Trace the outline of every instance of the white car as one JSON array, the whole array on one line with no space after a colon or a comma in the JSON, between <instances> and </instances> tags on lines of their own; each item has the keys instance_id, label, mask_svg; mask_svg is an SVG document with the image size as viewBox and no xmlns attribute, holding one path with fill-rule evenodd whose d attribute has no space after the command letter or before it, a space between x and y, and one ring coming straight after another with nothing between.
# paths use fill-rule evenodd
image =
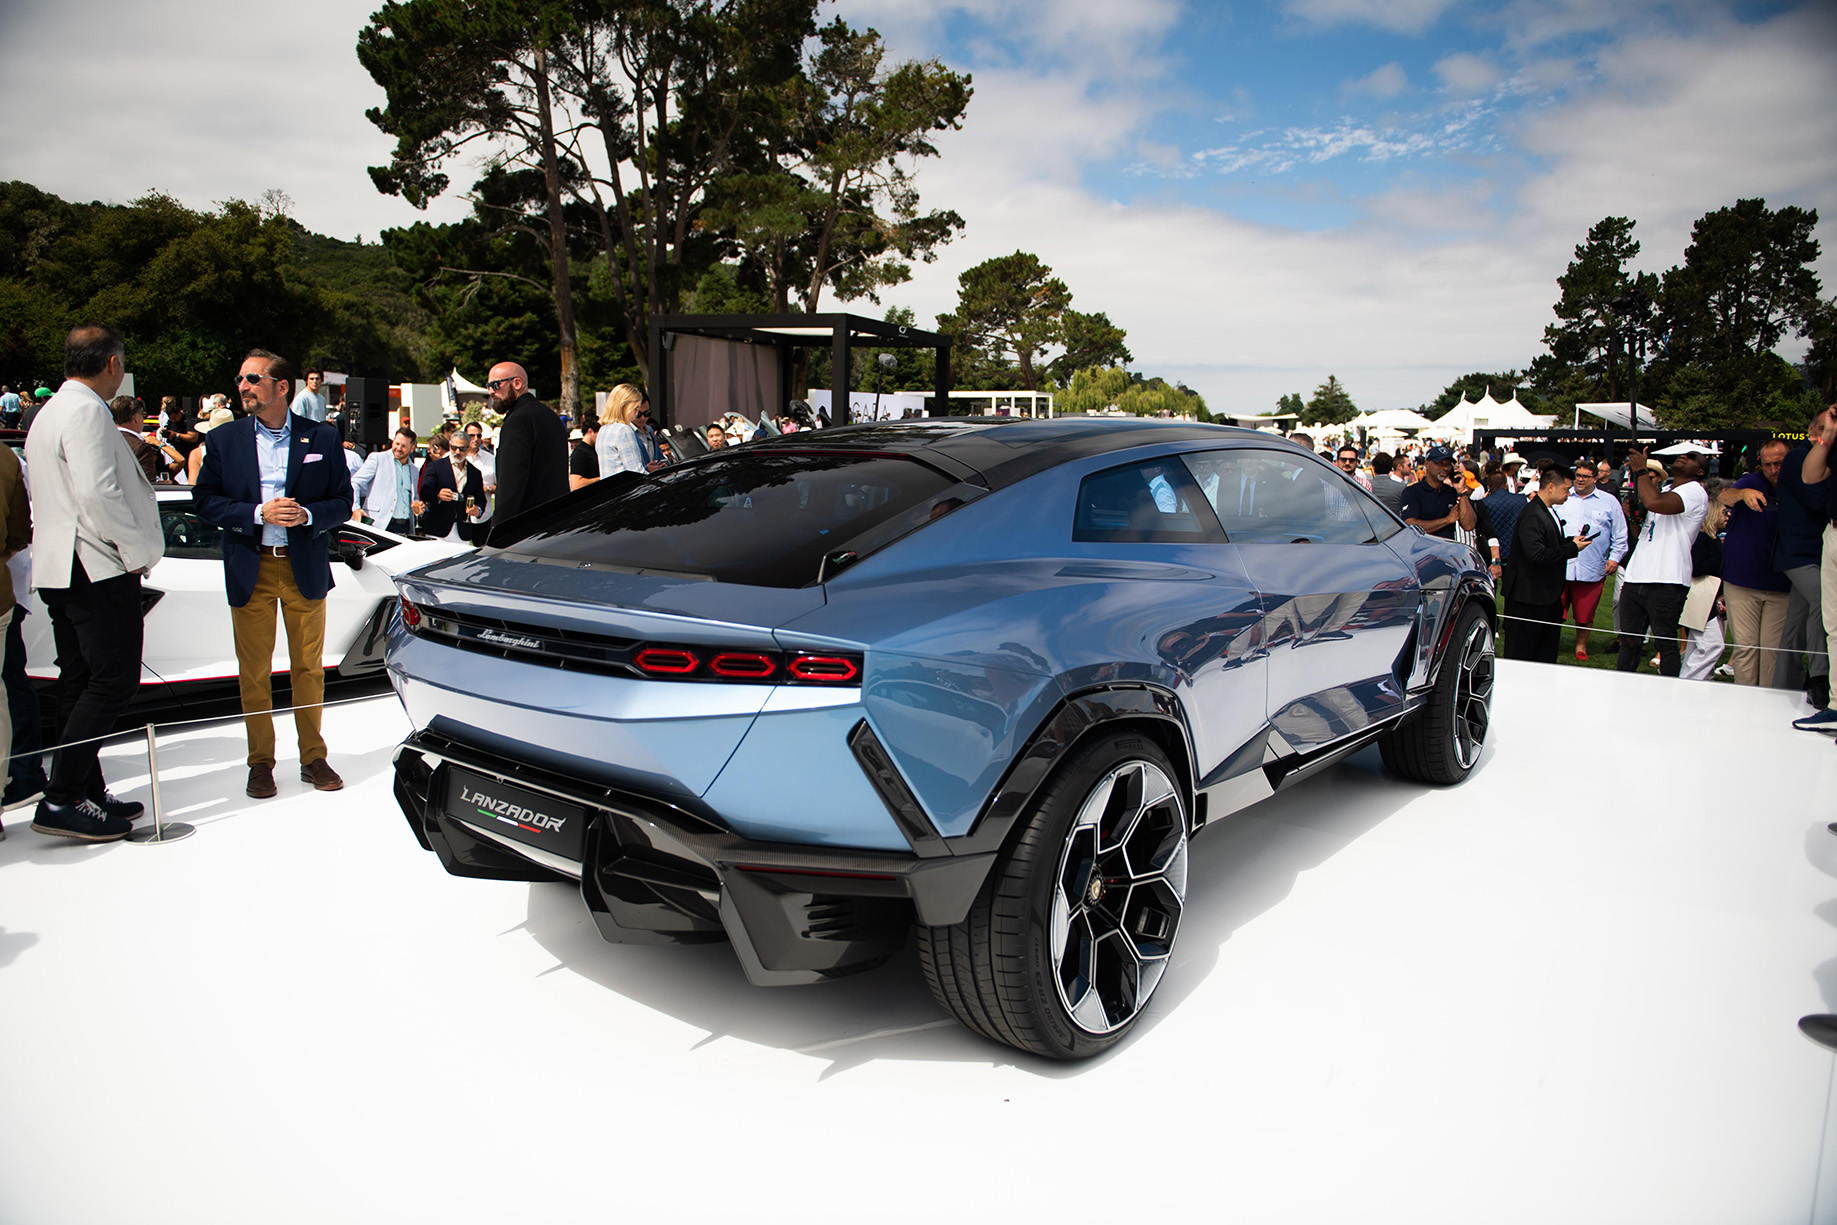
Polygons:
<instances>
[{"instance_id":1,"label":"white car","mask_svg":"<svg viewBox=\"0 0 1837 1225\"><path fill-rule=\"evenodd\" d=\"M222 563L221 529L197 516L190 487L158 486L157 491L166 551L143 584L145 621L140 700L158 700L176 687L237 680L238 670ZM396 575L469 548L456 541L409 539L371 525L352 522L340 527L332 547L334 587L328 592L323 663L328 675L355 676L381 671L387 626L396 604ZM58 675L52 628L35 592L21 602L30 612L23 625L29 675L36 680L54 680ZM287 673L289 662L284 627L277 626L273 672Z\"/></svg>"}]
</instances>

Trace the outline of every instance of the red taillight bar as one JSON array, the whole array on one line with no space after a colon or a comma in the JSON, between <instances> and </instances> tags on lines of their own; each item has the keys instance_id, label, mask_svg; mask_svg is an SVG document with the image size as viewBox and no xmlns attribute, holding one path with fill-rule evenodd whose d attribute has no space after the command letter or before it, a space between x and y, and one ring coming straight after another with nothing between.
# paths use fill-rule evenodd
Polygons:
<instances>
[{"instance_id":1,"label":"red taillight bar","mask_svg":"<svg viewBox=\"0 0 1837 1225\"><path fill-rule=\"evenodd\" d=\"M420 611L403 594L399 599L399 612L405 627L411 631L418 629L421 618Z\"/></svg>"},{"instance_id":2,"label":"red taillight bar","mask_svg":"<svg viewBox=\"0 0 1837 1225\"><path fill-rule=\"evenodd\" d=\"M787 669L798 680L833 683L845 683L855 680L859 675L859 667L854 660L841 656L814 655L804 654L791 659Z\"/></svg>"},{"instance_id":3,"label":"red taillight bar","mask_svg":"<svg viewBox=\"0 0 1837 1225\"><path fill-rule=\"evenodd\" d=\"M777 670L777 663L770 657L763 654L740 652L724 652L713 657L709 662L709 668L716 676L735 679L763 679L771 677Z\"/></svg>"},{"instance_id":4,"label":"red taillight bar","mask_svg":"<svg viewBox=\"0 0 1837 1225\"><path fill-rule=\"evenodd\" d=\"M679 648L652 647L641 650L633 657L633 661L640 670L647 673L665 675L685 675L695 672L700 664L699 658L691 651Z\"/></svg>"}]
</instances>

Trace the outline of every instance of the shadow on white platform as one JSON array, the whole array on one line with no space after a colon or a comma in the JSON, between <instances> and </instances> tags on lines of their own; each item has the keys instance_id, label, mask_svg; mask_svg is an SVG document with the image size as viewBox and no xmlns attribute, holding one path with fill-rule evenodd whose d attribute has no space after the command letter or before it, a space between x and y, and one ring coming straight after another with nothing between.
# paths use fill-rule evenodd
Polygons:
<instances>
[{"instance_id":1,"label":"shadow on white platform","mask_svg":"<svg viewBox=\"0 0 1837 1225\"><path fill-rule=\"evenodd\" d=\"M278 799L244 800L240 726L212 726L161 738L162 796L199 834L172 846L75 846L32 833L14 812L0 864L0 1219L6 1222L491 1221L590 1215L594 1219L917 1219L1165 1211L1251 1221L1755 1223L1837 1221L1837 1170L1826 1139L1833 1059L1797 1034L1799 1014L1837 1010L1836 752L1829 739L1791 731L1796 695L1504 662L1491 745L1467 785L1439 792L1382 776L1373 751L1200 835L1176 962L1138 1033L1103 1060L1060 1066L983 1042L950 1022L925 991L911 952L870 974L814 989L752 989L726 947L608 946L568 887L451 879L415 844L390 795L388 758L407 725L392 698L327 711L327 735L347 790L314 794L284 760ZM145 756L119 747L104 761L116 792L145 799Z\"/></svg>"}]
</instances>

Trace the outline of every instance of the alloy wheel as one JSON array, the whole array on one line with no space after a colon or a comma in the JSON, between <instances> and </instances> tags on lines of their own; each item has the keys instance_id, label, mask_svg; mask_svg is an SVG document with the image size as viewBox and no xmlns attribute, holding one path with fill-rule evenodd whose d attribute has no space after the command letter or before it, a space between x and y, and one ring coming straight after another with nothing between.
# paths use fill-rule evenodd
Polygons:
<instances>
[{"instance_id":1,"label":"alloy wheel","mask_svg":"<svg viewBox=\"0 0 1837 1225\"><path fill-rule=\"evenodd\" d=\"M1050 941L1059 999L1074 1024L1090 1034L1105 1035L1126 1026L1141 1012L1164 974L1179 925L1187 879L1186 823L1180 795L1164 771L1149 761L1131 760L1109 770L1089 792L1066 836L1053 891Z\"/></svg>"},{"instance_id":2,"label":"alloy wheel","mask_svg":"<svg viewBox=\"0 0 1837 1225\"><path fill-rule=\"evenodd\" d=\"M1463 770L1471 769L1480 755L1490 722L1490 703L1494 680L1493 636L1490 627L1482 620L1475 620L1460 650L1455 681L1452 726L1455 756Z\"/></svg>"}]
</instances>

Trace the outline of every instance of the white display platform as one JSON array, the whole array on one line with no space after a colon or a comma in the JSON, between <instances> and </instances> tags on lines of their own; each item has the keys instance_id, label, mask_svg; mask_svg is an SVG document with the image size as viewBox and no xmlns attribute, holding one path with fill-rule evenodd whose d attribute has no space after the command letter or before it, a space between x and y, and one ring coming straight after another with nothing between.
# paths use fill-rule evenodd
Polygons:
<instances>
[{"instance_id":1,"label":"white display platform","mask_svg":"<svg viewBox=\"0 0 1837 1225\"><path fill-rule=\"evenodd\" d=\"M1829 1134L1834 1058L1799 1035L1800 1014L1837 1009L1837 747L1789 727L1797 695L1506 662L1487 757L1466 786L1440 792L1382 777L1372 752L1200 835L1176 961L1146 1021L1123 1047L1085 1066L1052 1065L982 1041L948 1021L924 990L913 956L841 984L774 991L749 987L728 949L605 945L568 888L452 879L415 843L389 793L389 754L406 725L392 698L328 711L325 727L346 791L313 794L284 760L279 799L245 801L239 723L174 733L160 743L167 806L199 832L170 846L77 846L31 832L18 812L0 849L0 1222L122 1223L1120 1219L1273 1222L1771 1223L1837 1221L1837 1137ZM105 759L116 792L145 799L145 758L124 747Z\"/></svg>"}]
</instances>

